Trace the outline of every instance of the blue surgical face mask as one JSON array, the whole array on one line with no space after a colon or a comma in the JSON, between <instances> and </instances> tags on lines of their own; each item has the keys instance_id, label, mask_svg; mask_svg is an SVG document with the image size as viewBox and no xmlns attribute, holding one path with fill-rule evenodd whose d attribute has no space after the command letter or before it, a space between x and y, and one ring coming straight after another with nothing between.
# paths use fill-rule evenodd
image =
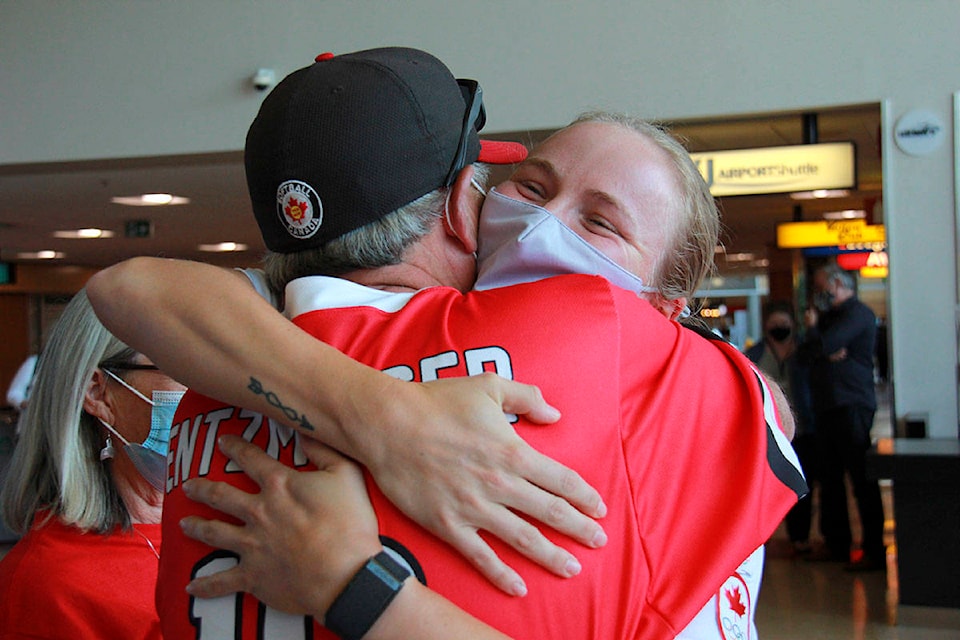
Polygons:
<instances>
[{"instance_id":1,"label":"blue surgical face mask","mask_svg":"<svg viewBox=\"0 0 960 640\"><path fill-rule=\"evenodd\" d=\"M100 421L109 431L123 442L125 451L141 475L155 488L161 491L165 489L167 472L167 457L170 433L176 408L185 391L161 390L152 390L152 401L108 369L104 369L105 372L141 399L151 405L151 426L147 439L142 443L130 443L113 427L101 419ZM112 450L112 446L109 442L103 451Z\"/></svg>"},{"instance_id":2,"label":"blue surgical face mask","mask_svg":"<svg viewBox=\"0 0 960 640\"><path fill-rule=\"evenodd\" d=\"M478 258L479 272L475 289L482 290L538 280L562 274L577 274L600 275L619 287L641 294L656 294L658 289L646 285L640 277L628 271L594 247L547 210L541 207L509 197L491 189L484 203L480 217Z\"/></svg>"}]
</instances>

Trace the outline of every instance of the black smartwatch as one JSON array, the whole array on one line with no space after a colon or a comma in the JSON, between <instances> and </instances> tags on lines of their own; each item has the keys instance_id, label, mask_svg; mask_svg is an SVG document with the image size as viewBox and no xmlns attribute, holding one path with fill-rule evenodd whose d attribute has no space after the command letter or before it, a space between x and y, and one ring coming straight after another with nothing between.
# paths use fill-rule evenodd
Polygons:
<instances>
[{"instance_id":1,"label":"black smartwatch","mask_svg":"<svg viewBox=\"0 0 960 640\"><path fill-rule=\"evenodd\" d=\"M360 640L369 630L378 619L403 586L404 582L412 573L397 562L385 551L381 551L366 562L332 603L325 617L324 626L344 640Z\"/></svg>"}]
</instances>

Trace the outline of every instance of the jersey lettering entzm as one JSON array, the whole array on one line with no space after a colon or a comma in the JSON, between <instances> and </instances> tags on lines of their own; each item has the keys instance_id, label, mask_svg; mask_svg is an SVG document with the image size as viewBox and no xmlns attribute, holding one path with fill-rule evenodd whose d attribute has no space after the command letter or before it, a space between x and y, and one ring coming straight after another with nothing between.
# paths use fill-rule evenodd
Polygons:
<instances>
[{"instance_id":1,"label":"jersey lettering entzm","mask_svg":"<svg viewBox=\"0 0 960 640\"><path fill-rule=\"evenodd\" d=\"M317 277L300 279L287 287L287 311L301 328L361 361L406 380L422 381L493 371L505 377L539 385L547 399L561 410L564 418L550 427L516 422L518 433L537 449L575 469L602 494L609 511L602 523L610 539L604 549L590 550L552 531L547 535L578 555L584 570L574 579L557 578L494 539L491 543L504 560L522 573L530 592L525 598L512 598L496 590L457 553L399 513L367 479L383 538L421 574L431 588L514 638L586 639L671 638L677 635L745 559L765 542L805 487L795 456L781 433L770 398L746 358L729 344L710 341L664 318L645 301L594 276L569 275L506 288L464 294L441 286L412 294L388 294L341 280ZM184 480L199 476L226 481L252 492L256 487L215 449L217 434L239 433L288 465L309 469L295 433L256 415L189 392L180 404L171 434L170 466L164 514L164 547L158 589L158 609L166 638L333 638L309 620L266 610L247 594L206 601L187 597L183 587L193 577L232 566L234 557L185 538L176 523L189 512L215 518L218 514L186 500L180 488Z\"/></svg>"}]
</instances>

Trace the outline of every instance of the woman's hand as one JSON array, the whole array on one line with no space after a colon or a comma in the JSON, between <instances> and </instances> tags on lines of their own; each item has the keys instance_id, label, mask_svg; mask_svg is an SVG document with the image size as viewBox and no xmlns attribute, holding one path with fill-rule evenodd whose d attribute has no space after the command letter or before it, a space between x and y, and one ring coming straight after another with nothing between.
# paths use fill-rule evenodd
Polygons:
<instances>
[{"instance_id":1,"label":"woman's hand","mask_svg":"<svg viewBox=\"0 0 960 640\"><path fill-rule=\"evenodd\" d=\"M360 468L353 462L317 441L304 437L301 444L310 459L319 469L315 471L296 471L267 456L261 449L236 436L223 436L219 442L221 450L241 467L262 489L259 494L250 494L224 483L195 478L183 484L187 496L244 522L243 526L191 516L180 522L187 536L215 547L236 552L240 557L239 565L226 571L193 580L187 588L192 595L209 598L240 591L249 592L270 607L289 613L311 615L321 619L336 596L365 562L382 549L378 536L377 521L368 497Z\"/></svg>"},{"instance_id":2,"label":"woman's hand","mask_svg":"<svg viewBox=\"0 0 960 640\"><path fill-rule=\"evenodd\" d=\"M446 379L419 384L398 381L390 390L378 392L394 399L391 404L403 415L383 416L375 447L368 448L363 461L387 498L409 517L454 547L497 587L512 595L524 595L527 588L518 573L502 561L478 532L482 530L492 534L538 564L565 578L579 574L581 565L571 553L547 539L538 527L518 515L522 513L590 547L602 547L608 539L595 518L605 516L606 508L599 494L571 469L536 451L518 435L503 413L520 414L533 423L548 424L559 419L559 412L545 402L537 387L511 381L491 373L475 376Z\"/></svg>"}]
</instances>

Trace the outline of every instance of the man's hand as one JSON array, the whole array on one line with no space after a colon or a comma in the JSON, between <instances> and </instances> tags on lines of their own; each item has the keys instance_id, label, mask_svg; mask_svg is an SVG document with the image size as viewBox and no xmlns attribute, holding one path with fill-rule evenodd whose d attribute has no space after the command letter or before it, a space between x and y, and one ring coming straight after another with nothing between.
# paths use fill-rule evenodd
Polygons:
<instances>
[{"instance_id":1,"label":"man's hand","mask_svg":"<svg viewBox=\"0 0 960 640\"><path fill-rule=\"evenodd\" d=\"M842 347L836 351L832 353L827 355L827 359L831 362L839 362L846 359L848 354L846 347Z\"/></svg>"},{"instance_id":2,"label":"man's hand","mask_svg":"<svg viewBox=\"0 0 960 640\"><path fill-rule=\"evenodd\" d=\"M536 451L517 435L503 413L521 414L532 422L544 424L559 420L559 413L544 401L537 387L510 381L490 373L477 376L441 380L422 384L401 383L393 392L408 394L394 404L405 413L385 418L395 436L377 438L378 451L364 460L380 488L397 507L421 525L453 546L496 586L511 595L525 595L526 586L515 570L505 564L477 532L483 529L557 575L568 577L578 574L581 566L573 554L549 541L538 529L517 514L522 513L592 548L603 546L608 538L594 518L604 517L606 509L599 494L572 470ZM411 406L420 411L410 414Z\"/></svg>"},{"instance_id":3,"label":"man's hand","mask_svg":"<svg viewBox=\"0 0 960 640\"><path fill-rule=\"evenodd\" d=\"M796 420L789 402L779 384L773 380L764 372L756 367L755 372L762 377L771 393L774 402L776 406L779 419L779 425L781 430L789 441L793 440L796 428Z\"/></svg>"},{"instance_id":4,"label":"man's hand","mask_svg":"<svg viewBox=\"0 0 960 640\"><path fill-rule=\"evenodd\" d=\"M262 489L259 494L249 494L225 483L196 478L183 484L186 496L244 521L244 527L192 516L180 522L186 535L215 547L235 551L242 558L237 566L224 572L193 580L187 590L197 597L217 597L240 591L247 591L269 606L288 613L313 615L321 619L336 596L365 561L382 549L378 536L377 521L368 497L360 469L356 464L319 442L306 438L302 442L305 452L319 470L299 472L272 459L257 447L236 436L223 436L220 441L220 449L241 467Z\"/></svg>"}]
</instances>

